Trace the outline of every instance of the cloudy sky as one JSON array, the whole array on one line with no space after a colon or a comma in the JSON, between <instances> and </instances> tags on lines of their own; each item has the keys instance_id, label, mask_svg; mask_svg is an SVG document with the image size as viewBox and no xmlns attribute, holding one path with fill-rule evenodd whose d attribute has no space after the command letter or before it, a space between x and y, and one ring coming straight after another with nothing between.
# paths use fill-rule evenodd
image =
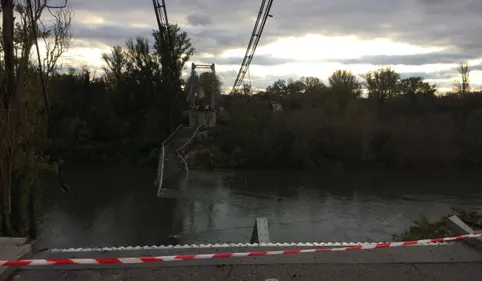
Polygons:
<instances>
[{"instance_id":1,"label":"cloudy sky","mask_svg":"<svg viewBox=\"0 0 482 281\"><path fill-rule=\"evenodd\" d=\"M384 65L389 65L404 76L418 75L424 77L444 90L450 88L457 75L458 62L467 60L472 67L471 82L482 86L482 0L339 0L335 1L315 0L274 0L271 12L274 16L268 20L250 68L250 76L253 87L265 87L278 79L296 78L302 76L315 76L325 80L335 69L346 69L360 74ZM170 23L177 23L191 37L196 50L193 61L197 63L216 63L216 68L226 88L230 88L239 69L262 0L166 0ZM74 44L65 59L76 64L84 64L100 69L102 65L101 54L114 45L124 45L125 39L140 36L151 38L152 30L157 27L151 0L68 0L74 10L73 28Z\"/></svg>"}]
</instances>

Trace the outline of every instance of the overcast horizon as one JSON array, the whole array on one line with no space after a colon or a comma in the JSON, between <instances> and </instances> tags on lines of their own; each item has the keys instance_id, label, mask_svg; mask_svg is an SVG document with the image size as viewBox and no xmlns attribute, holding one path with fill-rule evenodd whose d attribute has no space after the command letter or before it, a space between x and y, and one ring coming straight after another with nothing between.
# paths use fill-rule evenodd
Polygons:
<instances>
[{"instance_id":1,"label":"overcast horizon","mask_svg":"<svg viewBox=\"0 0 482 281\"><path fill-rule=\"evenodd\" d=\"M443 90L449 90L458 76L457 69L460 62L468 61L472 70L470 77L473 87L482 86L482 39L476 32L482 29L482 1L470 0L451 1L445 0L367 0L363 1L353 0L326 1L304 0L286 2L274 0L271 12L273 17L268 19L249 71L253 87L264 88L279 79L298 78L304 76L315 76L325 81L332 72L338 69L350 70L358 75L382 66L390 66L404 77L413 76L422 76ZM172 1L166 0L169 22L180 26L182 30L187 32L196 50L192 63L216 63L217 73L221 78L225 88L231 87L241 64L262 0L186 0ZM93 69L100 70L102 65L101 53L109 53L113 45L125 46L126 39L142 36L152 40L152 30L158 29L151 0L137 1L121 0L113 2L86 0L68 0L74 11L72 31L74 40L69 52L65 55L64 62L75 66L86 65ZM188 73L191 62L185 65Z\"/></svg>"}]
</instances>

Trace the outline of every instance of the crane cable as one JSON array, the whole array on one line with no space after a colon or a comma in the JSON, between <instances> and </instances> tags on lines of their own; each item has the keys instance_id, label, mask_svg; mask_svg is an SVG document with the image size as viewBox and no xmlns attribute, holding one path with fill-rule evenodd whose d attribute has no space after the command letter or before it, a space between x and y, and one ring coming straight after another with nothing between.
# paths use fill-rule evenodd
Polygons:
<instances>
[{"instance_id":1,"label":"crane cable","mask_svg":"<svg viewBox=\"0 0 482 281\"><path fill-rule=\"evenodd\" d=\"M47 92L40 53L38 41L37 28L37 24L34 17L32 1L31 0L27 0L28 12L30 16L30 23L32 27L33 37L34 43L36 48L40 80L46 109L47 113L48 121L51 133L53 154L54 161L56 164L57 168L60 187L62 190L72 196L74 196L69 186L65 183L62 172L57 149L55 132L53 126L52 118L50 110L50 105ZM44 6L48 9L65 8L67 4L67 0L65 0L64 5L60 6Z\"/></svg>"},{"instance_id":2,"label":"crane cable","mask_svg":"<svg viewBox=\"0 0 482 281\"><path fill-rule=\"evenodd\" d=\"M249 84L248 83L249 89L249 93L247 94L251 96L252 94L252 81L250 75L250 71L248 67L247 71Z\"/></svg>"}]
</instances>

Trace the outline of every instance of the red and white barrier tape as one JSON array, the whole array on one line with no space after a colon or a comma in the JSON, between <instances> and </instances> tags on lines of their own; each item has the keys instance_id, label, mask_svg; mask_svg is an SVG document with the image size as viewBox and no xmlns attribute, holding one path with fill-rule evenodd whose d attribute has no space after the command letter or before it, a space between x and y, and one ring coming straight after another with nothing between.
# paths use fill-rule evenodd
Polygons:
<instances>
[{"instance_id":1,"label":"red and white barrier tape","mask_svg":"<svg viewBox=\"0 0 482 281\"><path fill-rule=\"evenodd\" d=\"M29 266L52 265L83 264L132 264L158 262L163 262L189 260L228 258L262 256L311 253L325 252L346 251L368 250L375 249L400 247L416 245L422 245L430 243L457 241L463 240L471 238L482 237L482 232L470 234L450 237L410 241L400 242L392 242L345 247L327 248L300 249L273 251L244 252L232 253L197 254L193 255L158 256L146 257L110 258L84 258L71 259L67 258L59 259L43 259L21 260L10 260L0 261L0 266Z\"/></svg>"}]
</instances>

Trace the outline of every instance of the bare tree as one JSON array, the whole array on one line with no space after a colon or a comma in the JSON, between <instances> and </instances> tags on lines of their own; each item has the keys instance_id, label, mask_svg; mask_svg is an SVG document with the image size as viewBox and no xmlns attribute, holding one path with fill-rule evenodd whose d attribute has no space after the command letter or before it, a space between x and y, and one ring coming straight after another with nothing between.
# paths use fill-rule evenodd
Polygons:
<instances>
[{"instance_id":1,"label":"bare tree","mask_svg":"<svg viewBox=\"0 0 482 281\"><path fill-rule=\"evenodd\" d=\"M34 16L34 22L37 27L39 39L44 41L46 51L43 62L45 74L49 75L54 71L58 65L58 60L70 46L72 40L71 29L72 9L67 3L59 8L51 8L51 0L36 0L31 2ZM27 7L28 0L17 0L16 10L19 15L19 21L16 32L18 39L17 47L20 51L23 64L28 62L30 53L34 43L33 38L31 23Z\"/></svg>"},{"instance_id":2,"label":"bare tree","mask_svg":"<svg viewBox=\"0 0 482 281\"><path fill-rule=\"evenodd\" d=\"M47 22L39 18L39 27L46 50L44 61L45 71L46 76L48 76L59 68L58 60L70 46L72 39L71 29L72 9L68 5L61 9L48 10L51 17Z\"/></svg>"},{"instance_id":3,"label":"bare tree","mask_svg":"<svg viewBox=\"0 0 482 281\"><path fill-rule=\"evenodd\" d=\"M469 66L467 62L462 62L464 63L460 63L460 67L459 67L458 71L460 75L461 81L455 83L454 88L455 91L460 94L467 94L470 90L470 79L469 81L470 70Z\"/></svg>"},{"instance_id":4,"label":"bare tree","mask_svg":"<svg viewBox=\"0 0 482 281\"><path fill-rule=\"evenodd\" d=\"M109 55L105 53L101 56L105 63L105 66L103 66L103 70L105 74L104 79L115 91L119 91L120 87L120 83L122 78L122 76L126 69L128 63L126 57L125 52L120 46L116 46L111 49L111 54Z\"/></svg>"},{"instance_id":5,"label":"bare tree","mask_svg":"<svg viewBox=\"0 0 482 281\"><path fill-rule=\"evenodd\" d=\"M1 172L0 193L2 196L0 212L0 234L11 235L11 221L10 217L11 209L11 186L12 180L14 144L15 140L14 135L15 120L13 120L13 115L12 100L15 99L14 54L14 40L13 36L14 32L14 5L13 0L2 0L1 3L3 18L3 25L2 29L3 33L4 67L4 74L1 80L2 97L3 107L1 119L1 124L3 128L1 135L3 135L2 150L3 160L0 167Z\"/></svg>"},{"instance_id":6,"label":"bare tree","mask_svg":"<svg viewBox=\"0 0 482 281\"><path fill-rule=\"evenodd\" d=\"M351 92L356 93L361 89L361 85L354 74L350 71L344 70L337 70L328 78L329 86L332 88L342 90L347 90Z\"/></svg>"},{"instance_id":7,"label":"bare tree","mask_svg":"<svg viewBox=\"0 0 482 281\"><path fill-rule=\"evenodd\" d=\"M343 107L347 105L353 98L361 95L361 91L362 85L358 80L356 76L350 71L342 70L336 70L328 79L330 89L337 93L337 97L340 103Z\"/></svg>"},{"instance_id":8,"label":"bare tree","mask_svg":"<svg viewBox=\"0 0 482 281\"><path fill-rule=\"evenodd\" d=\"M371 71L360 76L365 80L364 84L369 93L369 97L372 97L376 100L381 104L385 101L386 98L393 96L399 93L399 87L400 75L389 67L384 68L380 68L374 71Z\"/></svg>"},{"instance_id":9,"label":"bare tree","mask_svg":"<svg viewBox=\"0 0 482 281\"><path fill-rule=\"evenodd\" d=\"M37 135L45 130L39 127L38 114L42 107L36 95L26 93L26 85L33 85L26 82L27 70L31 64L30 57L35 40L32 30L32 26L39 27L39 38L52 42L47 46L46 65L46 72L50 73L55 69L58 59L66 49L70 41L70 27L71 9L65 5L55 12L49 12L52 24L44 24L49 16L44 12L51 9L50 0L2 0L3 28L3 39L0 45L4 53L4 65L0 74L1 82L3 108L0 112L0 135L3 139L0 143L0 155L6 155L0 159L0 234L17 235L22 235L25 228L21 223L27 221L31 224L34 219L29 213L27 218L22 216L27 215L24 211L19 213L18 209L23 208L20 203L11 198L12 189L21 187L13 185L14 174L26 178L21 181L31 185L36 184L38 175L38 164L42 151L38 151L37 144L40 140ZM22 193L27 193L29 199L28 208L33 208L33 188L22 188ZM29 3L32 5L33 22L30 17ZM16 206L16 216L11 205ZM16 217L15 227L11 220ZM24 107L28 107L28 111L23 112ZM15 19L13 15L14 10L17 14Z\"/></svg>"}]
</instances>

